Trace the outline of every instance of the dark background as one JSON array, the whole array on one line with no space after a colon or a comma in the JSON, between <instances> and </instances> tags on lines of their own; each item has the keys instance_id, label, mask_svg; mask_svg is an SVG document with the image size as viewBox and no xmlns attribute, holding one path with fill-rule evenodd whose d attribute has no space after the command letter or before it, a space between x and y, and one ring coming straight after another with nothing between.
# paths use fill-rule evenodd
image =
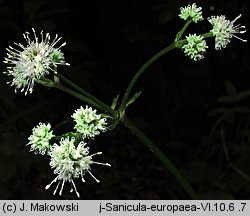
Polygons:
<instances>
[{"instance_id":1,"label":"dark background","mask_svg":"<svg viewBox=\"0 0 250 216\"><path fill-rule=\"evenodd\" d=\"M142 91L141 97L127 109L127 114L141 130L145 132L175 164L203 199L250 199L250 127L250 107L249 92L250 86L249 45L234 38L227 48L220 51L213 50L214 43L213 39L206 41L210 47L202 61L194 62L177 49L166 55L151 66L137 84L134 91ZM2 62L6 54L5 48L16 42L23 42L22 33L33 28L60 35L67 44L63 49L66 60L72 66L58 68L60 72L109 105L118 93L123 93L134 73L153 55L171 43L184 24L178 17L180 7L193 2L189 1L163 0L140 1L136 0L105 1L101 0L84 1L54 0L0 0L0 47L1 71L6 71L6 66ZM47 191L43 188L55 177L48 164L50 162L39 155L33 155L25 145L33 127L40 122L50 122L54 127L54 131L59 134L67 130L72 130L72 120L60 127L56 126L66 119L81 105L86 106L78 100L55 89L49 89L36 85L32 95L25 96L20 93L14 94L14 89L5 83L11 78L1 75L0 83L0 199L76 199L75 194L70 194L67 186L62 197L52 195L53 188ZM98 184L88 175L84 184L79 180L75 181L83 199L190 199L174 178L146 147L124 127L120 125L114 130L101 135L90 143L91 152L102 151L103 155L95 160L112 163L112 168L93 166L93 173L102 181ZM230 1L215 0L217 1L197 1L198 6L203 6L204 17L225 14L228 19L232 20L240 14L244 14L238 22L245 25L249 30L249 7L246 1L228 0ZM212 27L205 21L196 25L191 25L187 32L205 33ZM248 32L241 37L247 40Z\"/></svg>"}]
</instances>

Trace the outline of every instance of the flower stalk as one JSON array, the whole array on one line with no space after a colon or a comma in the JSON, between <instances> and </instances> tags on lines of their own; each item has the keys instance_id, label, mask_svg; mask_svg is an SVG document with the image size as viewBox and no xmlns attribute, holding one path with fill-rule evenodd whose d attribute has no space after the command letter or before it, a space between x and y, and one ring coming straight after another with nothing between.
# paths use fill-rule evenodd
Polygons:
<instances>
[{"instance_id":1,"label":"flower stalk","mask_svg":"<svg viewBox=\"0 0 250 216\"><path fill-rule=\"evenodd\" d=\"M119 111L121 118L124 116L127 103L131 92L133 88L137 81L146 70L147 69L157 60L167 53L175 48L176 48L175 43L172 43L172 44L168 46L156 54L151 58L139 69L130 82L126 90L122 99L121 104L119 110Z\"/></svg>"},{"instance_id":2,"label":"flower stalk","mask_svg":"<svg viewBox=\"0 0 250 216\"><path fill-rule=\"evenodd\" d=\"M112 117L113 113L110 108L107 111L106 106L104 108L103 106L98 104L89 98L68 88L58 83L54 86L54 87L61 90L66 93L79 99L84 102L93 106L97 108L105 113L107 113L111 115Z\"/></svg>"},{"instance_id":3,"label":"flower stalk","mask_svg":"<svg viewBox=\"0 0 250 216\"><path fill-rule=\"evenodd\" d=\"M102 107L106 110L105 113L109 113L111 114L112 112L114 116L114 110L103 102L85 90L81 88L81 87L77 85L66 77L59 73L57 75L60 80L61 80L70 86L84 96L85 96L90 99L97 104Z\"/></svg>"},{"instance_id":4,"label":"flower stalk","mask_svg":"<svg viewBox=\"0 0 250 216\"><path fill-rule=\"evenodd\" d=\"M192 22L191 18L190 20L189 18L187 21L181 30L181 31L178 32L175 39L175 42L179 41L182 37L188 27Z\"/></svg>"}]
</instances>

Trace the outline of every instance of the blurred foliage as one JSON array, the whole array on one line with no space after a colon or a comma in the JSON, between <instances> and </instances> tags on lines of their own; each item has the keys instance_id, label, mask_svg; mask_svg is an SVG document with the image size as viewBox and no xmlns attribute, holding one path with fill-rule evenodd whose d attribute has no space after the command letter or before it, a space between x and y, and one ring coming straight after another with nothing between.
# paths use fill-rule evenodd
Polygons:
<instances>
[{"instance_id":1,"label":"blurred foliage","mask_svg":"<svg viewBox=\"0 0 250 216\"><path fill-rule=\"evenodd\" d=\"M221 51L209 50L202 62L192 62L179 51L172 51L149 68L136 87L134 92L142 92L140 96L128 109L127 115L165 152L191 183L195 190L205 199L249 199L250 185L246 178L250 173L249 167L250 135L249 126L250 122L249 85L249 46L234 39L226 49ZM121 1L102 1L98 0L77 2L66 0L0 0L0 26L1 30L0 57L4 59L6 47L16 42L24 42L20 34L33 28L62 36L67 45L63 50L70 67L59 68L60 72L94 95L111 105L114 97L123 92L133 75L147 59L174 40L175 35L184 23L178 17L179 8L193 2L168 0L146 1L133 0ZM26 97L20 93L14 94L13 88L4 83L10 79L2 74L0 83L0 199L76 199L74 195L66 192L67 186L63 197L53 196L51 190L47 191L43 188L54 178L48 162L41 157L30 153L25 145L33 127L39 122L51 122L56 133L73 126L71 120L59 127L61 123L71 115L75 109L82 105L79 101L57 90L43 88L37 85L32 95ZM102 183L97 185L89 176L85 184L76 181L83 199L188 199L179 184L146 147L121 126L112 131L102 135L90 143L92 151L103 151L102 160L112 163L111 169L94 167L93 171ZM221 0L196 1L203 9L205 16L224 14L233 20L238 14L243 13L241 22L249 30L249 7L247 1L230 0L226 2ZM190 31L196 30L202 32L209 31L209 25L204 22L201 27L191 26ZM0 68L4 72L7 66L1 63ZM214 47L213 41L208 41L209 46ZM226 95L222 96L225 92L224 81L226 80ZM207 116L208 111L212 117Z\"/></svg>"},{"instance_id":2,"label":"blurred foliage","mask_svg":"<svg viewBox=\"0 0 250 216\"><path fill-rule=\"evenodd\" d=\"M220 153L216 156L224 158L225 162L220 164L221 174L223 170L229 170L224 173L222 178L220 178L220 182L223 179L228 179L228 181L223 183L223 189L229 191L233 194L237 191L243 191L246 187L249 194L250 175L250 171L249 166L250 162L249 158L250 148L250 102L249 104L250 90L243 90L238 92L235 86L231 82L227 81L225 82L226 90L226 95L218 98L218 102L220 106L213 109L208 113L211 117L217 117L217 119L214 123L211 132L209 142L210 140L210 144L214 142L218 143L216 147L214 144L214 152L217 149L221 149ZM237 187L235 186L233 182L237 182ZM215 156L213 153L213 158Z\"/></svg>"}]
</instances>

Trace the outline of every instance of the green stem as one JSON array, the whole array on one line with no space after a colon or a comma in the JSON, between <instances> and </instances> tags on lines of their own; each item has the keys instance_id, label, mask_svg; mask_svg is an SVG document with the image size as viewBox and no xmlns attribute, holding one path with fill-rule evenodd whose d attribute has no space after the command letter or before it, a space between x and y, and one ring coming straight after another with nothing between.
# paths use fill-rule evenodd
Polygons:
<instances>
[{"instance_id":1,"label":"green stem","mask_svg":"<svg viewBox=\"0 0 250 216\"><path fill-rule=\"evenodd\" d=\"M126 107L126 104L128 100L128 98L131 92L133 87L139 78L148 67L158 59L168 52L175 48L175 43L172 43L172 44L162 50L156 54L145 63L138 71L134 76L130 83L129 84L126 90L122 99L122 101L119 110L121 115L123 115Z\"/></svg>"},{"instance_id":2,"label":"green stem","mask_svg":"<svg viewBox=\"0 0 250 216\"><path fill-rule=\"evenodd\" d=\"M205 38L214 37L213 34L214 33L208 32L201 35L202 36Z\"/></svg>"},{"instance_id":3,"label":"green stem","mask_svg":"<svg viewBox=\"0 0 250 216\"><path fill-rule=\"evenodd\" d=\"M176 36L175 42L179 41L184 33L185 31L192 22L192 19L189 19L185 24L183 28L182 27L181 31L178 32Z\"/></svg>"},{"instance_id":4,"label":"green stem","mask_svg":"<svg viewBox=\"0 0 250 216\"><path fill-rule=\"evenodd\" d=\"M152 152L165 166L171 173L176 179L189 196L193 199L198 199L199 196L198 195L194 190L192 187L175 166L159 148L142 132L131 122L126 118L124 116L123 123L137 138L139 138Z\"/></svg>"},{"instance_id":5,"label":"green stem","mask_svg":"<svg viewBox=\"0 0 250 216\"><path fill-rule=\"evenodd\" d=\"M81 100L103 111L103 112L107 112L108 114L113 115L113 111L112 113L107 110L103 107L98 104L89 98L82 95L58 83L54 87L63 91Z\"/></svg>"},{"instance_id":6,"label":"green stem","mask_svg":"<svg viewBox=\"0 0 250 216\"><path fill-rule=\"evenodd\" d=\"M85 96L97 104L105 109L105 112L110 113L114 113L114 110L110 107L91 94L86 91L64 76L60 74L58 74L58 76L62 81L66 83L73 88L83 95Z\"/></svg>"}]
</instances>

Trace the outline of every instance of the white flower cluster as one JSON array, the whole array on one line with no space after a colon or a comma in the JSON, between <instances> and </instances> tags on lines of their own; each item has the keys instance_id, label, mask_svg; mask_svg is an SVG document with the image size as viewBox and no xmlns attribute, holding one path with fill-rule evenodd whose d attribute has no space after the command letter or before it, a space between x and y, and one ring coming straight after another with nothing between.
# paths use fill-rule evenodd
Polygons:
<instances>
[{"instance_id":1,"label":"white flower cluster","mask_svg":"<svg viewBox=\"0 0 250 216\"><path fill-rule=\"evenodd\" d=\"M51 126L49 122L46 126L46 124L40 122L37 126L33 128L32 133L32 135L28 138L29 142L27 145L31 145L31 147L30 151L35 151L33 152L41 154L43 155L47 153L50 149L51 145L50 144L50 140L54 137L53 132L51 129Z\"/></svg>"},{"instance_id":2,"label":"white flower cluster","mask_svg":"<svg viewBox=\"0 0 250 216\"><path fill-rule=\"evenodd\" d=\"M196 3L192 3L194 4L183 7L180 8L180 12L179 17L184 20L186 20L190 19L194 22L197 23L199 21L203 20L202 12L202 8L201 7L197 7Z\"/></svg>"},{"instance_id":3,"label":"white flower cluster","mask_svg":"<svg viewBox=\"0 0 250 216\"><path fill-rule=\"evenodd\" d=\"M49 74L51 71L56 74L56 70L57 65L70 65L64 61L64 55L60 50L66 43L61 44L59 47L55 47L61 39L56 35L52 42L49 32L44 35L42 31L40 33L40 41L34 29L32 28L34 39L35 40L31 40L29 31L22 35L28 44L24 45L20 43L14 43L19 48L15 48L11 46L7 49L7 56L5 59L4 63L8 64L7 71L3 73L5 73L13 78L12 81L8 82L11 86L15 86L15 93L17 89L21 89L21 92L25 91L25 96L28 92L32 94L34 82Z\"/></svg>"},{"instance_id":4,"label":"white flower cluster","mask_svg":"<svg viewBox=\"0 0 250 216\"><path fill-rule=\"evenodd\" d=\"M185 54L195 61L200 60L204 58L203 53L205 53L208 46L206 45L206 41L205 41L203 36L194 34L189 34L189 36L186 36L187 44L183 45L182 48Z\"/></svg>"},{"instance_id":5,"label":"white flower cluster","mask_svg":"<svg viewBox=\"0 0 250 216\"><path fill-rule=\"evenodd\" d=\"M62 195L65 182L71 183L71 193L74 189L77 196L80 197L80 195L76 188L76 186L73 179L81 177L82 181L85 182L84 176L88 172L97 182L101 182L95 178L93 174L91 173L90 169L91 164L97 164L101 165L110 166L110 164L106 163L102 163L93 161L92 158L95 155L101 154L101 151L91 155L89 155L89 149L83 141L80 142L76 148L75 143L75 138L65 137L67 138L61 138L60 145L54 144L49 154L51 158L50 166L54 169L54 173L58 175L52 182L45 187L47 190L54 182L59 181L55 189L53 194L55 195L61 182L61 188L58 195Z\"/></svg>"},{"instance_id":6,"label":"white flower cluster","mask_svg":"<svg viewBox=\"0 0 250 216\"><path fill-rule=\"evenodd\" d=\"M234 21L227 20L224 15L221 16L212 16L208 18L209 23L214 27L210 31L215 38L215 50L219 50L226 47L232 37L234 37L244 42L248 41L236 36L236 34L242 34L246 32L245 27L239 24L235 26L235 22L242 16L240 15L233 20ZM186 43L181 47L185 54L195 61L199 60L204 58L204 54L208 47L202 35L198 36L195 34L189 34L189 36L186 36ZM185 7L181 7L179 17L185 20L191 19L192 21L196 23L199 21L203 20L201 8L194 3Z\"/></svg>"},{"instance_id":7,"label":"white flower cluster","mask_svg":"<svg viewBox=\"0 0 250 216\"><path fill-rule=\"evenodd\" d=\"M240 15L238 16L232 21L227 20L225 16L223 15L219 16L212 16L208 18L209 24L210 22L213 28L211 31L213 35L214 37L215 35L215 49L217 50L223 48L225 48L228 43L230 43L230 39L233 37L234 37L244 42L247 42L247 40L242 39L235 35L236 34L242 34L246 32L245 27L246 26L242 26L239 24L235 26L234 23L242 16Z\"/></svg>"},{"instance_id":8,"label":"white flower cluster","mask_svg":"<svg viewBox=\"0 0 250 216\"><path fill-rule=\"evenodd\" d=\"M106 118L104 118L100 115L102 114L96 114L96 110L94 110L90 107L86 106L84 109L82 106L80 108L76 110L72 117L76 123L74 128L75 128L77 132L81 133L83 137L83 139L88 138L94 138L95 136L100 134L100 132L105 132L107 123L106 122Z\"/></svg>"},{"instance_id":9,"label":"white flower cluster","mask_svg":"<svg viewBox=\"0 0 250 216\"><path fill-rule=\"evenodd\" d=\"M110 164L106 163L96 162L91 159L95 155L100 155L101 151L89 156L89 149L85 141L86 138L92 138L99 134L102 132L106 131L106 119L99 114L95 114L98 112L90 107L86 106L86 108L81 107L75 111L75 112L72 116L76 123L75 128L82 138L80 142L76 140L72 133L71 135L67 134L59 140L59 144L55 143L51 145L52 138L55 137L56 138L51 129L51 125L42 123L33 128L32 135L28 138L30 142L26 145L31 145L31 151L42 154L42 155L47 154L50 158L50 165L54 172L57 176L54 179L50 184L46 186L47 190L54 182L58 182L53 194L55 195L61 183L61 188L58 195L62 195L63 187L64 189L65 182L69 182L71 185L71 191L75 191L76 195L79 197L80 195L76 188L76 186L73 179L81 178L83 182L85 182L84 177L86 173L90 174L98 183L100 181L95 178L91 171L91 165L96 164L110 166Z\"/></svg>"}]
</instances>

